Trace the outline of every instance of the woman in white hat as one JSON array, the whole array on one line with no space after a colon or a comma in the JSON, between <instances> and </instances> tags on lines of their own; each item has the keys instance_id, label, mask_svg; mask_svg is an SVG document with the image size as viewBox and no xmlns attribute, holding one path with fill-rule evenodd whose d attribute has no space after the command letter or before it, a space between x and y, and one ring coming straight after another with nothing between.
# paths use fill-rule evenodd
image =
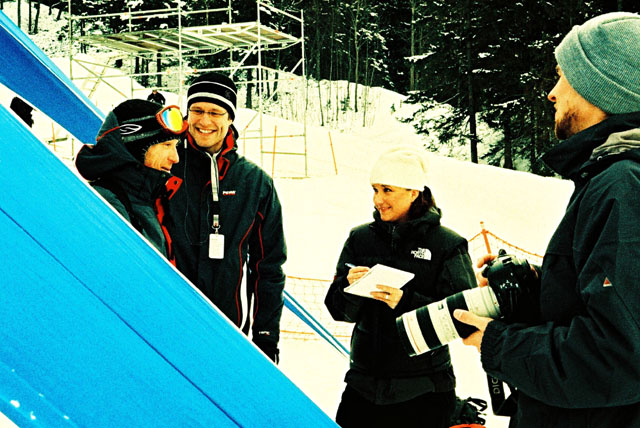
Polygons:
<instances>
[{"instance_id":1,"label":"woman in white hat","mask_svg":"<svg viewBox=\"0 0 640 428\"><path fill-rule=\"evenodd\" d=\"M396 327L396 318L405 313L469 288L476 287L476 282L465 239L453 231L440 225L441 214L427 185L427 165L421 151L413 147L402 146L389 149L380 156L371 170L370 181L373 189L374 221L352 229L339 258L335 277L324 302L335 320L355 323L351 341L350 366L345 378L347 385L337 412L336 422L343 427L449 427L449 421L455 406L455 379L447 345L411 358L404 348ZM414 273L415 277L400 289L382 285L367 298L345 292L345 288L361 277L377 263Z\"/></svg>"}]
</instances>

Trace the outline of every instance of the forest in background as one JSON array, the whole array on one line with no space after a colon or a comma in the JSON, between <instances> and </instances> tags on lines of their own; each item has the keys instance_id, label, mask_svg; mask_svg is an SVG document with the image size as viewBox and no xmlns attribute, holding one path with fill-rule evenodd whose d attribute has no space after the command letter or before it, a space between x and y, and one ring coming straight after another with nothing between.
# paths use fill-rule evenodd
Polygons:
<instances>
[{"instance_id":1,"label":"forest in background","mask_svg":"<svg viewBox=\"0 0 640 428\"><path fill-rule=\"evenodd\" d=\"M598 14L615 11L640 12L640 3L636 0L564 0L550 1L528 0L398 0L391 2L376 0L273 0L264 2L298 17L303 10L306 66L305 77L317 81L349 81L349 90L338 97L324 101L337 109L358 111L363 108L362 93L367 87L380 86L409 96L408 100L420 106L409 120L420 133L436 136L437 144L427 147L435 152L441 146L465 144L470 161L479 162L478 145L484 143L477 125L482 122L497 134L480 158L483 162L545 175L550 174L538 160L539 156L556 142L553 135L553 107L546 97L556 81L554 48L571 28ZM70 8L74 16L104 15L104 19L95 20L73 30L83 34L102 34L126 30L121 19L106 15L128 11L163 9L176 6L175 2L156 0L104 0L42 1L23 1L18 14L19 25L26 33L37 34L40 14L44 13L65 20ZM291 69L300 58L284 50L276 50L263 53L262 64L275 69ZM232 22L256 21L257 9L255 0L231 0ZM301 30L289 20L273 13L261 18L262 23L299 37ZM228 7L229 0L184 0L181 7L185 12ZM229 56L213 55L190 58L189 66L196 68L228 66ZM183 26L220 24L226 15L205 13L189 15L181 22ZM135 30L177 27L177 16L167 18L157 17L135 22ZM135 62L136 72L143 73L158 65L145 59ZM432 111L443 103L450 106L450 114L434 115ZM68 27L63 25L58 35L61 42L68 37ZM150 86L162 84L143 75L141 83ZM248 100L251 104L251 84L247 84ZM244 80L251 83L252 75L244 75ZM0 9L8 1L0 0Z\"/></svg>"}]
</instances>

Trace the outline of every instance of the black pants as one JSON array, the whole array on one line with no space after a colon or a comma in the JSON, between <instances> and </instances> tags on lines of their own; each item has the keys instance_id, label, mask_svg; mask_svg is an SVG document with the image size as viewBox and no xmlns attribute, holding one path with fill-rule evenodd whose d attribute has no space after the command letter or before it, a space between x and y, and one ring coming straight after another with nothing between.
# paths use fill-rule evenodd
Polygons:
<instances>
[{"instance_id":1,"label":"black pants","mask_svg":"<svg viewBox=\"0 0 640 428\"><path fill-rule=\"evenodd\" d=\"M439 393L428 393L407 401L388 405L377 405L366 400L354 389L347 385L337 411L336 422L343 428L360 428L364 427L373 428L445 428L449 427L450 418L455 408L455 391Z\"/></svg>"}]
</instances>

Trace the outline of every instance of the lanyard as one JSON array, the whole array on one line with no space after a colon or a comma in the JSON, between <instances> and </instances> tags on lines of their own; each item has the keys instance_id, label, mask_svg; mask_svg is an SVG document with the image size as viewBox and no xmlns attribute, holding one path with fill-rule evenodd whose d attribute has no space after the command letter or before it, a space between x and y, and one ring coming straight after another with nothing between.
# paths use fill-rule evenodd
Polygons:
<instances>
[{"instance_id":1,"label":"lanyard","mask_svg":"<svg viewBox=\"0 0 640 428\"><path fill-rule=\"evenodd\" d=\"M213 202L212 206L213 216L213 222L212 227L215 234L219 234L220 225L220 221L219 186L219 173L216 158L219 152L212 156L213 155L208 154L211 160L211 176L212 198Z\"/></svg>"}]
</instances>

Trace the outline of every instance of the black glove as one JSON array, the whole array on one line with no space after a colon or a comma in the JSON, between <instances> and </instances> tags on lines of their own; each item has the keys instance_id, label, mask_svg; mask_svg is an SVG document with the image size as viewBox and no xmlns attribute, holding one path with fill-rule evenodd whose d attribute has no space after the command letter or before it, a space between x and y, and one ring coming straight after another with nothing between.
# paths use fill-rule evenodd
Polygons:
<instances>
[{"instance_id":1,"label":"black glove","mask_svg":"<svg viewBox=\"0 0 640 428\"><path fill-rule=\"evenodd\" d=\"M271 341L261 340L254 340L254 342L261 350L264 354L272 360L275 364L279 364L279 350L276 343Z\"/></svg>"}]
</instances>

